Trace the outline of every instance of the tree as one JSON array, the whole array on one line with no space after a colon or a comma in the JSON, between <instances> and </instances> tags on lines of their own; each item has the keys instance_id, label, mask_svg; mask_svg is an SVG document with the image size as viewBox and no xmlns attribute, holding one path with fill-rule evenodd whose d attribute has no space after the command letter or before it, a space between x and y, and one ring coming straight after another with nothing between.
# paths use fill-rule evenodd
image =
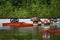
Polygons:
<instances>
[{"instance_id":1,"label":"tree","mask_svg":"<svg viewBox=\"0 0 60 40\"><path fill-rule=\"evenodd\" d=\"M16 18L14 17L19 18L28 18L36 16L36 17L60 17L59 13L60 15L60 0L0 0L0 4L1 2L0 7L0 18ZM55 16L53 16L53 15L54 15Z\"/></svg>"},{"instance_id":2,"label":"tree","mask_svg":"<svg viewBox=\"0 0 60 40\"><path fill-rule=\"evenodd\" d=\"M8 14L12 14L13 8L11 5L11 3L8 3L10 2L3 0L5 1L0 1L1 2L0 6L1 4L0 8L0 12L1 16L0 19L1 17L4 18L9 18L10 15Z\"/></svg>"}]
</instances>

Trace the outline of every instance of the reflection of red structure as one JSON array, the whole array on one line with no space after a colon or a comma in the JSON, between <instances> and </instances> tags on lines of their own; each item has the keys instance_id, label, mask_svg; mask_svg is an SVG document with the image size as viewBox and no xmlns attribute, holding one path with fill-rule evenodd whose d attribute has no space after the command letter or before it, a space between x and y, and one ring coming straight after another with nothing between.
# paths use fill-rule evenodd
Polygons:
<instances>
[{"instance_id":1,"label":"reflection of red structure","mask_svg":"<svg viewBox=\"0 0 60 40\"><path fill-rule=\"evenodd\" d=\"M10 23L3 23L3 26L10 26L13 27L11 26L20 27L32 27L34 25L32 24L31 24L23 22L14 22ZM38 24L38 26L41 26L41 24Z\"/></svg>"},{"instance_id":2,"label":"reflection of red structure","mask_svg":"<svg viewBox=\"0 0 60 40\"><path fill-rule=\"evenodd\" d=\"M51 29L53 30L49 30L48 29L49 33L54 33L58 35L60 35L60 29L54 29L56 30Z\"/></svg>"},{"instance_id":3,"label":"reflection of red structure","mask_svg":"<svg viewBox=\"0 0 60 40\"><path fill-rule=\"evenodd\" d=\"M43 34L47 31L49 32L47 33L55 33L56 35L60 35L60 29L50 29L48 30L41 30L39 31Z\"/></svg>"}]
</instances>

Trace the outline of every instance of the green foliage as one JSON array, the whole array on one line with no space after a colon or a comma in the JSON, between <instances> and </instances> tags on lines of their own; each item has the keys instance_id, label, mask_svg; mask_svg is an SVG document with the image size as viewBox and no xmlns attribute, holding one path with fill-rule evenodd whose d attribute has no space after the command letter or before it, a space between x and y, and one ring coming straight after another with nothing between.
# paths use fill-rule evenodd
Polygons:
<instances>
[{"instance_id":1,"label":"green foliage","mask_svg":"<svg viewBox=\"0 0 60 40\"><path fill-rule=\"evenodd\" d=\"M0 4L1 2L0 7L0 18L28 18L36 16L36 17L60 17L60 0L0 0ZM54 15L55 16L53 16L53 15Z\"/></svg>"},{"instance_id":2,"label":"green foliage","mask_svg":"<svg viewBox=\"0 0 60 40\"><path fill-rule=\"evenodd\" d=\"M13 9L11 5L8 1L2 1L0 7L0 14L1 14L0 18L8 18L9 16L9 14L11 14L13 10Z\"/></svg>"},{"instance_id":3,"label":"green foliage","mask_svg":"<svg viewBox=\"0 0 60 40\"><path fill-rule=\"evenodd\" d=\"M26 9L20 8L18 10L16 9L14 13L14 17L21 18L26 18L28 15L27 16L28 12ZM13 16L13 15L12 14L12 16Z\"/></svg>"}]
</instances>

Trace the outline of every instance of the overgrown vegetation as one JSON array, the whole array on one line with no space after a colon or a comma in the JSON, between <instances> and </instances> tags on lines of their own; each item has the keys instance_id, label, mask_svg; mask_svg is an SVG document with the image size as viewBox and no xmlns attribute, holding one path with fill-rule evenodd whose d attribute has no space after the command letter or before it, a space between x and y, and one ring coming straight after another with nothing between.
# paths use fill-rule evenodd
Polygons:
<instances>
[{"instance_id":1,"label":"overgrown vegetation","mask_svg":"<svg viewBox=\"0 0 60 40\"><path fill-rule=\"evenodd\" d=\"M30 18L35 16L38 17L60 17L60 0L0 0L0 18Z\"/></svg>"}]
</instances>

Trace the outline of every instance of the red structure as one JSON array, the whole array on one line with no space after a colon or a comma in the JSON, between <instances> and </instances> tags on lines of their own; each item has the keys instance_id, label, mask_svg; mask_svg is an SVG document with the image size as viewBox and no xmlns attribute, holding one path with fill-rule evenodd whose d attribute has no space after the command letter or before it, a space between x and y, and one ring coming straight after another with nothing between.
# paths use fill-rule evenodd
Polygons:
<instances>
[{"instance_id":1,"label":"red structure","mask_svg":"<svg viewBox=\"0 0 60 40\"><path fill-rule=\"evenodd\" d=\"M10 26L13 27L11 26L16 27L30 27L34 25L28 23L22 22L13 22L11 23L3 23L3 26Z\"/></svg>"},{"instance_id":2,"label":"red structure","mask_svg":"<svg viewBox=\"0 0 60 40\"><path fill-rule=\"evenodd\" d=\"M23 22L14 22L10 23L3 23L3 26L10 26L13 27L11 26L16 27L32 27L34 25L32 24L31 24ZM41 26L41 24L38 24L38 26Z\"/></svg>"}]
</instances>

